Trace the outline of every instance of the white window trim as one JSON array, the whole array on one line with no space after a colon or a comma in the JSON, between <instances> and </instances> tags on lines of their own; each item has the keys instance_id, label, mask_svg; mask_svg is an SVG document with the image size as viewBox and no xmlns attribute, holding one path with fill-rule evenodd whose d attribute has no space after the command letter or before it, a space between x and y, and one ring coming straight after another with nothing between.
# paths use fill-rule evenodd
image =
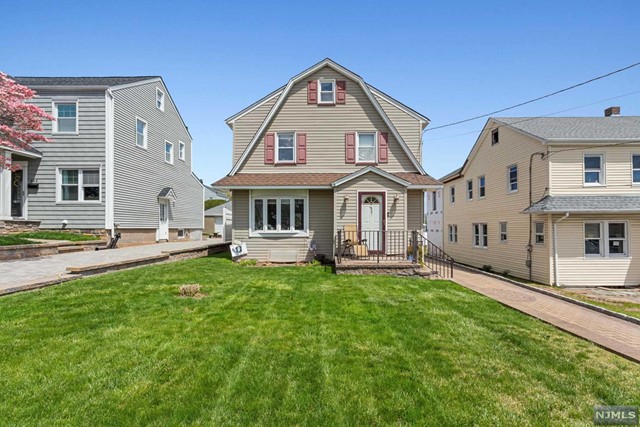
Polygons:
<instances>
[{"instance_id":1,"label":"white window trim","mask_svg":"<svg viewBox=\"0 0 640 427\"><path fill-rule=\"evenodd\" d=\"M473 248L478 249L488 249L488 223L472 223L472 244ZM475 241L476 233L476 226L484 226L487 232L486 234L482 233L479 234L480 239L480 244L476 245Z\"/></svg>"},{"instance_id":2,"label":"white window trim","mask_svg":"<svg viewBox=\"0 0 640 427\"><path fill-rule=\"evenodd\" d=\"M165 144L163 152L163 155L165 163L173 165L174 163L174 144L171 142L167 140L165 140ZM167 161L166 156L167 152L166 149L166 145L167 143L171 145L171 152L170 150L171 157L170 161Z\"/></svg>"},{"instance_id":3,"label":"white window trim","mask_svg":"<svg viewBox=\"0 0 640 427\"><path fill-rule=\"evenodd\" d=\"M510 194L517 193L519 189L519 169L517 164L512 164L507 167L507 193ZM511 186L511 169L515 167L516 169L516 179L515 183L516 185L516 189L512 189Z\"/></svg>"},{"instance_id":4,"label":"white window trim","mask_svg":"<svg viewBox=\"0 0 640 427\"><path fill-rule=\"evenodd\" d=\"M450 205L455 205L455 200L456 196L455 191L455 185L452 185L449 189L449 201Z\"/></svg>"},{"instance_id":5,"label":"white window trim","mask_svg":"<svg viewBox=\"0 0 640 427\"><path fill-rule=\"evenodd\" d=\"M356 132L356 164L378 164L378 131L363 131L361 132ZM361 134L374 134L374 160L359 160L359 139Z\"/></svg>"},{"instance_id":6,"label":"white window trim","mask_svg":"<svg viewBox=\"0 0 640 427\"><path fill-rule=\"evenodd\" d=\"M449 224L448 227L448 243L454 244L458 244L458 239L457 224Z\"/></svg>"},{"instance_id":7,"label":"white window trim","mask_svg":"<svg viewBox=\"0 0 640 427\"><path fill-rule=\"evenodd\" d=\"M334 105L336 102L336 80L334 79L326 79L320 78L322 79L318 79L317 83L318 91L318 104ZM332 83L333 90L332 93L332 100L330 101L322 101L321 98L322 98L321 83Z\"/></svg>"},{"instance_id":8,"label":"white window trim","mask_svg":"<svg viewBox=\"0 0 640 427\"><path fill-rule=\"evenodd\" d=\"M636 153L631 153L631 161L630 165L631 169L631 185L634 186L640 186L640 182L634 182L634 170L636 170L640 171L640 169L634 169L633 164L633 160L634 156L636 156L640 157L640 153Z\"/></svg>"},{"instance_id":9,"label":"white window trim","mask_svg":"<svg viewBox=\"0 0 640 427\"><path fill-rule=\"evenodd\" d=\"M148 148L148 125L147 121L137 116L136 115L135 122L135 146L142 149L147 150ZM144 145L142 146L138 145L137 142L137 122L140 121L144 123L145 124L144 139Z\"/></svg>"},{"instance_id":10,"label":"white window trim","mask_svg":"<svg viewBox=\"0 0 640 427\"><path fill-rule=\"evenodd\" d=\"M540 221L536 221L533 223L534 239L534 244L538 246L545 246L546 240L546 227L545 222ZM537 228L537 224L542 224L542 233L538 233ZM537 239L538 236L542 236L543 240L542 243L538 242Z\"/></svg>"},{"instance_id":11,"label":"white window trim","mask_svg":"<svg viewBox=\"0 0 640 427\"><path fill-rule=\"evenodd\" d=\"M177 232L177 238L180 239L185 239L187 236L186 230L184 229L178 229ZM180 236L180 232L182 232L182 236Z\"/></svg>"},{"instance_id":12,"label":"white window trim","mask_svg":"<svg viewBox=\"0 0 640 427\"><path fill-rule=\"evenodd\" d=\"M57 119L52 121L52 134L69 135L78 135L79 131L79 100L77 99L63 100L65 99L53 99L52 102L52 115ZM56 104L73 104L76 103L76 126L75 131L58 131L57 111Z\"/></svg>"},{"instance_id":13,"label":"white window trim","mask_svg":"<svg viewBox=\"0 0 640 427\"><path fill-rule=\"evenodd\" d=\"M584 153L583 156L582 166L583 174L582 172L583 182L583 187L606 187L606 172L605 153ZM587 169L585 165L585 161L586 157L600 157L600 167L599 171L600 177L600 182L596 183L586 183L586 172L595 172L595 169Z\"/></svg>"},{"instance_id":14,"label":"white window trim","mask_svg":"<svg viewBox=\"0 0 640 427\"><path fill-rule=\"evenodd\" d=\"M499 222L499 243L506 244L508 243L508 222L504 221L503 222ZM502 229L503 224L504 226L504 232ZM503 234L505 238L503 240L502 238Z\"/></svg>"},{"instance_id":15,"label":"white window trim","mask_svg":"<svg viewBox=\"0 0 640 427\"><path fill-rule=\"evenodd\" d=\"M156 92L155 107L159 110L163 112L165 111L166 96L164 92L160 88L156 87ZM161 107L158 107L158 95L160 94L162 95L161 100L162 100L161 105Z\"/></svg>"},{"instance_id":16,"label":"white window trim","mask_svg":"<svg viewBox=\"0 0 640 427\"><path fill-rule=\"evenodd\" d=\"M293 131L284 131L282 132L276 132L275 135L274 149L275 151L275 164L297 164L297 132ZM279 160L279 134L293 134L293 160Z\"/></svg>"},{"instance_id":17,"label":"white window trim","mask_svg":"<svg viewBox=\"0 0 640 427\"><path fill-rule=\"evenodd\" d=\"M582 245L583 255L584 259L596 259L600 258L615 259L631 258L630 247L630 233L629 222L624 220L605 220L603 221L583 221L582 228L583 234ZM608 225L611 223L621 223L625 224L625 235L624 244L625 254L609 254L609 238ZM586 254L584 246L586 241L585 228L586 224L598 224L600 228L600 254Z\"/></svg>"},{"instance_id":18,"label":"white window trim","mask_svg":"<svg viewBox=\"0 0 640 427\"><path fill-rule=\"evenodd\" d=\"M473 180L468 180L467 179L465 188L466 192L466 200L470 200L469 201L473 200ZM469 187L469 183L471 183L471 190Z\"/></svg>"},{"instance_id":19,"label":"white window trim","mask_svg":"<svg viewBox=\"0 0 640 427\"><path fill-rule=\"evenodd\" d=\"M290 193L262 191L255 191L251 190L249 197L250 208L249 211L250 218L249 223L249 237L264 237L275 236L302 237L309 237L309 200L308 191L296 193ZM280 226L280 199L289 199L292 201L291 206L291 220L294 225L295 205L294 199L304 199L304 218L305 230L279 230ZM277 230L254 230L254 224L255 218L254 213L255 207L254 200L259 199L264 200L263 205L263 216L266 227L266 219L267 199L277 199Z\"/></svg>"},{"instance_id":20,"label":"white window trim","mask_svg":"<svg viewBox=\"0 0 640 427\"><path fill-rule=\"evenodd\" d=\"M80 165L62 165L56 167L56 204L99 204L103 203L102 178L102 166L94 164L82 164ZM84 194L81 190L83 186L82 170L90 170L99 170L99 182L98 186L99 190L99 200L83 200ZM78 170L78 196L79 200L62 200L62 170Z\"/></svg>"},{"instance_id":21,"label":"white window trim","mask_svg":"<svg viewBox=\"0 0 640 427\"><path fill-rule=\"evenodd\" d=\"M484 199L486 196L486 176L484 175L478 177L478 199ZM481 179L484 179L484 184L482 187L481 184ZM481 194L481 188L485 189L484 190L484 195Z\"/></svg>"},{"instance_id":22,"label":"white window trim","mask_svg":"<svg viewBox=\"0 0 640 427\"><path fill-rule=\"evenodd\" d=\"M186 157L186 144L183 142L182 141L178 141L179 150L178 151L179 156L179 160L184 161L185 161Z\"/></svg>"}]
</instances>

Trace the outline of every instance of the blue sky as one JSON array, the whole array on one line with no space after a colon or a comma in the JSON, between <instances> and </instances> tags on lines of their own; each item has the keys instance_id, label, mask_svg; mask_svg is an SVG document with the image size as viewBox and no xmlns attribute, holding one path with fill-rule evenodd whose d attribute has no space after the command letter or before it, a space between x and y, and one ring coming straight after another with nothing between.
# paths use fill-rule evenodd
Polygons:
<instances>
[{"instance_id":1,"label":"blue sky","mask_svg":"<svg viewBox=\"0 0 640 427\"><path fill-rule=\"evenodd\" d=\"M341 1L306 2L106 1L28 2L28 7L13 3L11 8L3 8L3 24L0 28L0 70L10 74L40 76L162 75L194 138L194 171L209 183L225 175L230 170L232 133L223 120L283 84L295 74L328 56L362 76L366 81L429 117L433 127L509 106L640 61L640 1L539 0L530 2L496 1L403 2ZM545 115L574 107L585 106L560 115L601 115L605 106L621 105L623 115L640 115L640 92L612 100L605 99L640 91L640 67L601 81L503 114L510 116ZM425 132L424 168L437 178L461 165L485 122L483 118L460 126Z\"/></svg>"}]
</instances>

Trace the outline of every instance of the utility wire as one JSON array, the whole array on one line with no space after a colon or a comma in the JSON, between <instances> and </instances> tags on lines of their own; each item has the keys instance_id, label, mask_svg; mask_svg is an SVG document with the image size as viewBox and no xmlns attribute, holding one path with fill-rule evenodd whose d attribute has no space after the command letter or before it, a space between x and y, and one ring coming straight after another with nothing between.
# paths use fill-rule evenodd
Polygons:
<instances>
[{"instance_id":1,"label":"utility wire","mask_svg":"<svg viewBox=\"0 0 640 427\"><path fill-rule=\"evenodd\" d=\"M488 113L462 120L434 127L426 130L427 131L431 131L448 127L464 123L486 117L523 106L549 97L565 92L590 83L616 74L622 72L640 65L640 61L627 66L610 72L590 79L582 82L556 91L533 99Z\"/></svg>"}]
</instances>

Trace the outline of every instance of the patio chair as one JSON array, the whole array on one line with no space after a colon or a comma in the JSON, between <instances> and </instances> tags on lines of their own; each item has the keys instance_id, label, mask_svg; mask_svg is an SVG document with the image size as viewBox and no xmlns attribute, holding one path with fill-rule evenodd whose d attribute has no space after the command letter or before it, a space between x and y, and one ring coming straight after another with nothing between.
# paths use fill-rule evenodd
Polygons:
<instances>
[{"instance_id":1,"label":"patio chair","mask_svg":"<svg viewBox=\"0 0 640 427\"><path fill-rule=\"evenodd\" d=\"M343 227L344 235L344 239L343 243L344 247L342 254L342 256L350 256L355 258L360 257L367 257L368 255L367 239L360 239L358 231L356 225L346 225Z\"/></svg>"}]
</instances>

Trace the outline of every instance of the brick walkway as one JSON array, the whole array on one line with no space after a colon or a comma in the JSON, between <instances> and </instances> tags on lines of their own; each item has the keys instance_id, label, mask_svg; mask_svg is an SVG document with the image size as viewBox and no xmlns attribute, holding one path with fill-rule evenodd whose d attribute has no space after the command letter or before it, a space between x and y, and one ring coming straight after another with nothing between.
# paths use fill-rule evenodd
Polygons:
<instances>
[{"instance_id":1,"label":"brick walkway","mask_svg":"<svg viewBox=\"0 0 640 427\"><path fill-rule=\"evenodd\" d=\"M467 288L491 298L515 309L535 317L573 334L593 342L609 350L634 360L640 363L640 326L605 314L520 287L502 280L479 273L456 268L453 281Z\"/></svg>"},{"instance_id":2,"label":"brick walkway","mask_svg":"<svg viewBox=\"0 0 640 427\"><path fill-rule=\"evenodd\" d=\"M112 250L75 252L35 258L28 258L20 260L0 262L0 291L27 285L58 280L69 276L66 271L67 267L81 267L91 265L117 262L159 255L165 251L199 247L223 241L221 239L211 239L203 241L187 241L163 243L128 247Z\"/></svg>"}]
</instances>

